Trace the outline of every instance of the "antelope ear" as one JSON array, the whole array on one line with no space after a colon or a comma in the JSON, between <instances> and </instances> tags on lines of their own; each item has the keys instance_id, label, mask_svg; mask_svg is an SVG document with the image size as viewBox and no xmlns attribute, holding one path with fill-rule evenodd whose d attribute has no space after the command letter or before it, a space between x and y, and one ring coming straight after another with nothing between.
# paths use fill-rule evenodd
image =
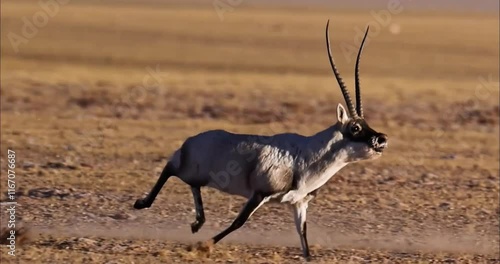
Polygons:
<instances>
[{"instance_id":1,"label":"antelope ear","mask_svg":"<svg viewBox=\"0 0 500 264\"><path fill-rule=\"evenodd\" d=\"M350 119L349 118L345 109L342 105L342 104L339 103L337 107L337 116L338 122L342 123L343 124L348 123L346 122Z\"/></svg>"}]
</instances>

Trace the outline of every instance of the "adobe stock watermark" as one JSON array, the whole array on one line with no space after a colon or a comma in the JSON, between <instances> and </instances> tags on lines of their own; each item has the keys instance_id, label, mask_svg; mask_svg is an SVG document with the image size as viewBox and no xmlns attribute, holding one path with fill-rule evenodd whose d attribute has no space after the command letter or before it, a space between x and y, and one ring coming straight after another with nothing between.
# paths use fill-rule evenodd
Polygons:
<instances>
[{"instance_id":1,"label":"adobe stock watermark","mask_svg":"<svg viewBox=\"0 0 500 264\"><path fill-rule=\"evenodd\" d=\"M38 3L40 10L39 10L29 17L25 16L21 17L22 25L20 34L15 33L11 31L6 35L15 53L19 53L19 49L22 44L27 44L31 39L35 38L39 31L43 28L48 24L50 19L56 16L60 11L62 6L68 4L71 0L39 0Z\"/></svg>"},{"instance_id":2,"label":"adobe stock watermark","mask_svg":"<svg viewBox=\"0 0 500 264\"><path fill-rule=\"evenodd\" d=\"M477 101L482 100L486 100L490 98L491 98L493 89L498 89L499 87L499 82L493 80L493 74L489 74L487 78L483 77L485 76L480 76L478 79L479 83L476 85L475 90L475 97Z\"/></svg>"},{"instance_id":3,"label":"adobe stock watermark","mask_svg":"<svg viewBox=\"0 0 500 264\"><path fill-rule=\"evenodd\" d=\"M225 17L225 13L230 12L232 12L243 3L244 0L214 0L213 5L214 8L216 13L220 20L220 21L224 21Z\"/></svg>"},{"instance_id":4,"label":"adobe stock watermark","mask_svg":"<svg viewBox=\"0 0 500 264\"><path fill-rule=\"evenodd\" d=\"M346 41L340 43L340 48L347 62L350 63L356 56L364 35L364 31L366 27L370 26L370 31L367 37L365 44L368 44L372 39L376 37L381 33L383 29L389 27L390 31L394 34L399 34L400 30L401 30L399 25L393 22L393 16L397 15L404 11L404 7L402 2L407 1L413 1L411 0L389 0L387 3L386 8L381 10L371 10L370 13L373 19L369 21L363 29L357 26L353 28L356 33L352 42L344 42Z\"/></svg>"}]
</instances>

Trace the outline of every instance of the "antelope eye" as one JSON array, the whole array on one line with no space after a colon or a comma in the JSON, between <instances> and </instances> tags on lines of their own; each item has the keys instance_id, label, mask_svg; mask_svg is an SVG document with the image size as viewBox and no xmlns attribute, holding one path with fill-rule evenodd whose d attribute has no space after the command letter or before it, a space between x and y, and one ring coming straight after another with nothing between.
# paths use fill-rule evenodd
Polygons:
<instances>
[{"instance_id":1,"label":"antelope eye","mask_svg":"<svg viewBox=\"0 0 500 264\"><path fill-rule=\"evenodd\" d=\"M352 134L356 134L360 132L362 128L360 127L362 126L356 123L352 125L350 129Z\"/></svg>"}]
</instances>

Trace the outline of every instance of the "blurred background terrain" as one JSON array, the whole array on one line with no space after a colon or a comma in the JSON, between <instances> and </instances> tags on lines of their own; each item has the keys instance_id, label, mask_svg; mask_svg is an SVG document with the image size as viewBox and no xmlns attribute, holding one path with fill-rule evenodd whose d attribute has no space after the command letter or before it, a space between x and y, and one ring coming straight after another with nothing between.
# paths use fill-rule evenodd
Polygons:
<instances>
[{"instance_id":1,"label":"blurred background terrain","mask_svg":"<svg viewBox=\"0 0 500 264\"><path fill-rule=\"evenodd\" d=\"M332 46L337 66L349 87L353 88L354 60L366 25L371 29L361 62L361 81L366 117L371 126L390 135L389 148L381 159L347 166L322 188L309 209L310 237L317 263L364 263L368 262L427 263L493 263L499 261L499 138L499 50L498 1L337 1L335 5L323 0L302 1L163 1L157 0L59 1L6 1L1 2L1 152L13 149L17 154L18 215L31 230L31 242L20 248L16 258L10 258L2 247L2 262L71 263L143 263L178 262L287 263L300 260L300 250L290 210L284 206L269 204L259 209L245 227L231 235L208 257L185 248L195 241L206 239L231 223L244 200L207 189L202 191L208 220L200 234L190 235L189 225L195 218L190 188L176 179L169 180L150 210L134 211L131 204L151 188L172 151L179 147L185 138L208 129L220 128L241 133L273 134L290 131L310 135L336 122L336 105L344 102L327 60L324 36L325 22L330 19ZM6 156L2 155L1 201L5 200Z\"/></svg>"}]
</instances>

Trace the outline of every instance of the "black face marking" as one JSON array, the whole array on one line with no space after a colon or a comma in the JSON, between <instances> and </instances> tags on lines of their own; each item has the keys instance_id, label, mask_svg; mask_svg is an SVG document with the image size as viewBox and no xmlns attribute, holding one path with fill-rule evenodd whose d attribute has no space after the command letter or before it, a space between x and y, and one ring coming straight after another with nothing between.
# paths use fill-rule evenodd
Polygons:
<instances>
[{"instance_id":1,"label":"black face marking","mask_svg":"<svg viewBox=\"0 0 500 264\"><path fill-rule=\"evenodd\" d=\"M349 122L346 126L345 133L344 131L344 136L355 142L363 142L372 147L374 146L374 139L384 134L375 131L368 125L364 119L354 119Z\"/></svg>"},{"instance_id":2,"label":"black face marking","mask_svg":"<svg viewBox=\"0 0 500 264\"><path fill-rule=\"evenodd\" d=\"M349 128L350 130L351 135L355 136L356 135L361 132L362 128L362 127L359 123L355 122L353 122L350 126Z\"/></svg>"}]
</instances>

